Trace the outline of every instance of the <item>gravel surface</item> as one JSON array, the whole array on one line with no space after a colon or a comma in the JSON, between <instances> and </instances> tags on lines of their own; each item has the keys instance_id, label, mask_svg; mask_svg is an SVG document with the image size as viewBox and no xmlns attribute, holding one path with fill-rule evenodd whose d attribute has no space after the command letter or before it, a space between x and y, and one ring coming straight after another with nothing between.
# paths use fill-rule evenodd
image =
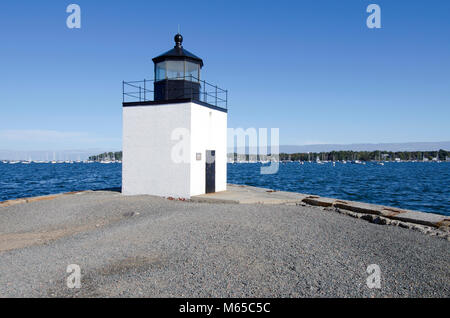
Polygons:
<instances>
[{"instance_id":1,"label":"gravel surface","mask_svg":"<svg viewBox=\"0 0 450 318\"><path fill-rule=\"evenodd\" d=\"M450 241L425 235L419 232L392 226L378 225L320 208L306 206L217 204L174 201L148 196L125 197L115 192L99 191L63 196L50 201L41 201L0 208L0 297L236 297L450 297ZM71 263L82 267L81 289L69 289L66 285L66 268ZM371 264L378 264L381 270L381 289L371 289L366 286L366 267Z\"/></svg>"}]
</instances>

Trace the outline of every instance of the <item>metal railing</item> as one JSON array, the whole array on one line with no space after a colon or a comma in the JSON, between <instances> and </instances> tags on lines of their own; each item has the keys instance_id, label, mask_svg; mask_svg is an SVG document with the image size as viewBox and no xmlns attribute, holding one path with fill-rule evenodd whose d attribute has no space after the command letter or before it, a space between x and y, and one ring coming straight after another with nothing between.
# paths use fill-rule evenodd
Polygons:
<instances>
[{"instance_id":1,"label":"metal railing","mask_svg":"<svg viewBox=\"0 0 450 318\"><path fill-rule=\"evenodd\" d=\"M170 94L166 93L163 98L157 100L168 100L174 98L169 98L169 96L175 96L179 95L180 97L189 98L222 108L227 109L228 103L228 91L218 87L217 85L214 85L190 75L191 76L179 77L174 77L156 81L157 82L166 82L166 90L170 90ZM141 81L122 81L123 95L123 102L137 102L154 101L154 93L155 95L154 86L155 80L147 80L145 79ZM183 80L194 83L191 87L177 88L170 88L167 84L168 80ZM197 82L199 85L198 89L194 86Z\"/></svg>"}]
</instances>

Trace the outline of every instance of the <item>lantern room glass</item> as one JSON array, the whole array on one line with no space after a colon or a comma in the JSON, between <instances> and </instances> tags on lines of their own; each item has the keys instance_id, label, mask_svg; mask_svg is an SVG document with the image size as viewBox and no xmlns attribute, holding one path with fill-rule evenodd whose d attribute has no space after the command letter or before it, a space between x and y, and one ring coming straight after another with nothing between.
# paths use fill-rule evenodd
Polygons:
<instances>
[{"instance_id":1,"label":"lantern room glass","mask_svg":"<svg viewBox=\"0 0 450 318\"><path fill-rule=\"evenodd\" d=\"M158 81L167 79L176 80L187 80L197 82L200 80L200 65L189 61L180 60L182 61L170 60L160 62L155 65L155 80Z\"/></svg>"},{"instance_id":2,"label":"lantern room glass","mask_svg":"<svg viewBox=\"0 0 450 318\"><path fill-rule=\"evenodd\" d=\"M200 80L200 66L199 64L187 61L185 63L185 77L192 81L196 82Z\"/></svg>"},{"instance_id":3,"label":"lantern room glass","mask_svg":"<svg viewBox=\"0 0 450 318\"><path fill-rule=\"evenodd\" d=\"M166 63L164 60L163 62L157 63L155 67L155 80L157 81L166 79Z\"/></svg>"}]
</instances>

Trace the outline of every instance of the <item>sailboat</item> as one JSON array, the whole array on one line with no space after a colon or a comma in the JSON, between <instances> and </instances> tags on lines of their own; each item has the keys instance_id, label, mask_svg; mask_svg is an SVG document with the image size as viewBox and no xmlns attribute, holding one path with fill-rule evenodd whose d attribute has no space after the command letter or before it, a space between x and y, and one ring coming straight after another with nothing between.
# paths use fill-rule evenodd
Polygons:
<instances>
[{"instance_id":1,"label":"sailboat","mask_svg":"<svg viewBox=\"0 0 450 318\"><path fill-rule=\"evenodd\" d=\"M23 164L30 164L32 161L30 157L28 158L30 159L20 162Z\"/></svg>"},{"instance_id":2,"label":"sailboat","mask_svg":"<svg viewBox=\"0 0 450 318\"><path fill-rule=\"evenodd\" d=\"M383 166L384 166L384 164L381 159L381 153L380 151L378 160L377 164Z\"/></svg>"}]
</instances>

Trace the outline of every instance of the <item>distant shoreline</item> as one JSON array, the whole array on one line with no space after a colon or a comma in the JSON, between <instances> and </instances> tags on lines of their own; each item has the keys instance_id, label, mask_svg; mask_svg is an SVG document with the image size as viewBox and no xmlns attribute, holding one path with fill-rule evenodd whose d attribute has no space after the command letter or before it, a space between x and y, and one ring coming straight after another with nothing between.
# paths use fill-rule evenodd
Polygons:
<instances>
[{"instance_id":1,"label":"distant shoreline","mask_svg":"<svg viewBox=\"0 0 450 318\"><path fill-rule=\"evenodd\" d=\"M294 145L290 144L279 145L277 153L288 154L327 153L344 151L349 152L374 152L379 151L385 153L398 153L407 152L413 153L417 152L422 153L431 153L431 156L435 156L435 152L441 149L450 152L450 141L439 141L435 142L414 142L392 143L365 143L343 144L324 144ZM60 161L71 160L88 160L88 158L107 153L108 154L122 152L117 148L111 148L97 147L99 148L81 149L40 150L0 149L0 160L56 160ZM226 150L231 154L234 152L241 154L253 154L258 153L257 146L250 145L244 147L238 146L234 148L230 147ZM268 152L271 151L269 146Z\"/></svg>"}]
</instances>

